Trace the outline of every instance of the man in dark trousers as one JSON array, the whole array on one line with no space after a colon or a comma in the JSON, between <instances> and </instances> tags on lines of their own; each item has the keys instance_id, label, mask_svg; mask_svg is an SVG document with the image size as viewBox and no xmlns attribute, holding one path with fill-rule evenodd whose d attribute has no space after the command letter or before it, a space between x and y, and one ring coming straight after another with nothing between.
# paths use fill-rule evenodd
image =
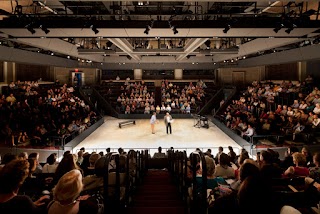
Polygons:
<instances>
[{"instance_id":1,"label":"man in dark trousers","mask_svg":"<svg viewBox=\"0 0 320 214\"><path fill-rule=\"evenodd\" d=\"M164 120L166 127L167 134L169 134L169 131L168 131L170 128L170 134L172 134L172 129L171 124L173 121L172 117L169 113L168 111L164 117Z\"/></svg>"}]
</instances>

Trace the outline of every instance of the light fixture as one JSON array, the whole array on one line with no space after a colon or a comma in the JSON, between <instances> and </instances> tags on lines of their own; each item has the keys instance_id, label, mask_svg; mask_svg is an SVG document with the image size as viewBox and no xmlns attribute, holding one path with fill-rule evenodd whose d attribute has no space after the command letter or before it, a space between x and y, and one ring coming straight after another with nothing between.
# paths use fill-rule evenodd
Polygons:
<instances>
[{"instance_id":1,"label":"light fixture","mask_svg":"<svg viewBox=\"0 0 320 214\"><path fill-rule=\"evenodd\" d=\"M174 34L175 34L179 33L176 27L177 26L172 26L171 29L172 29Z\"/></svg>"},{"instance_id":2,"label":"light fixture","mask_svg":"<svg viewBox=\"0 0 320 214\"><path fill-rule=\"evenodd\" d=\"M175 34L179 33L176 26L175 25L171 25L172 16L171 16L168 22L169 26L172 30L174 34Z\"/></svg>"},{"instance_id":3,"label":"light fixture","mask_svg":"<svg viewBox=\"0 0 320 214\"><path fill-rule=\"evenodd\" d=\"M149 25L147 25L145 30L144 33L144 34L148 35L151 28Z\"/></svg>"},{"instance_id":4,"label":"light fixture","mask_svg":"<svg viewBox=\"0 0 320 214\"><path fill-rule=\"evenodd\" d=\"M150 24L146 26L146 28L144 32L147 36L148 35L151 28L153 27L154 21L155 20L151 19Z\"/></svg>"},{"instance_id":5,"label":"light fixture","mask_svg":"<svg viewBox=\"0 0 320 214\"><path fill-rule=\"evenodd\" d=\"M95 27L97 26L91 25L90 27L95 34L98 34L99 32L99 30Z\"/></svg>"},{"instance_id":6,"label":"light fixture","mask_svg":"<svg viewBox=\"0 0 320 214\"><path fill-rule=\"evenodd\" d=\"M52 57L54 54L52 51L51 53Z\"/></svg>"},{"instance_id":7,"label":"light fixture","mask_svg":"<svg viewBox=\"0 0 320 214\"><path fill-rule=\"evenodd\" d=\"M210 39L209 41L208 39L205 43L206 47L206 49L210 49L211 43Z\"/></svg>"},{"instance_id":8,"label":"light fixture","mask_svg":"<svg viewBox=\"0 0 320 214\"><path fill-rule=\"evenodd\" d=\"M68 54L67 58L70 59L70 56Z\"/></svg>"},{"instance_id":9,"label":"light fixture","mask_svg":"<svg viewBox=\"0 0 320 214\"><path fill-rule=\"evenodd\" d=\"M223 33L226 33L230 30L231 26L229 23L225 28L224 27Z\"/></svg>"},{"instance_id":10,"label":"light fixture","mask_svg":"<svg viewBox=\"0 0 320 214\"><path fill-rule=\"evenodd\" d=\"M30 23L27 27L27 29L31 34L35 34L36 32L32 26L31 25Z\"/></svg>"},{"instance_id":11,"label":"light fixture","mask_svg":"<svg viewBox=\"0 0 320 214\"><path fill-rule=\"evenodd\" d=\"M42 31L46 32L44 33L47 34L51 31L47 29L44 25L40 25L39 28L43 30Z\"/></svg>"},{"instance_id":12,"label":"light fixture","mask_svg":"<svg viewBox=\"0 0 320 214\"><path fill-rule=\"evenodd\" d=\"M293 29L297 27L295 24L292 24L288 27L289 28L284 31L288 34L290 34Z\"/></svg>"},{"instance_id":13,"label":"light fixture","mask_svg":"<svg viewBox=\"0 0 320 214\"><path fill-rule=\"evenodd\" d=\"M114 44L110 41L109 40L106 44L106 47L108 50L112 48L110 47Z\"/></svg>"},{"instance_id":14,"label":"light fixture","mask_svg":"<svg viewBox=\"0 0 320 214\"><path fill-rule=\"evenodd\" d=\"M272 30L276 33L278 33L278 31L282 29L284 26L284 24L280 23L277 27Z\"/></svg>"}]
</instances>

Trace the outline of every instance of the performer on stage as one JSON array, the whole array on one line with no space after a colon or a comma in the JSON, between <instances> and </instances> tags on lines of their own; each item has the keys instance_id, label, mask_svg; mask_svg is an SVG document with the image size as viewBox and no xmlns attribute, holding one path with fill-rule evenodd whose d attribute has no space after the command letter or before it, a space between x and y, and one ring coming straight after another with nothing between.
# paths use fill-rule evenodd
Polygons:
<instances>
[{"instance_id":1,"label":"performer on stage","mask_svg":"<svg viewBox=\"0 0 320 214\"><path fill-rule=\"evenodd\" d=\"M157 122L156 113L157 112L153 112L153 116L152 114L150 121L151 126L152 134L155 134L155 123Z\"/></svg>"},{"instance_id":2,"label":"performer on stage","mask_svg":"<svg viewBox=\"0 0 320 214\"><path fill-rule=\"evenodd\" d=\"M169 128L170 130L170 134L172 134L172 129L171 124L173 121L172 117L169 113L168 111L164 117L164 121L166 126L166 130L167 134L169 134L168 131Z\"/></svg>"}]
</instances>

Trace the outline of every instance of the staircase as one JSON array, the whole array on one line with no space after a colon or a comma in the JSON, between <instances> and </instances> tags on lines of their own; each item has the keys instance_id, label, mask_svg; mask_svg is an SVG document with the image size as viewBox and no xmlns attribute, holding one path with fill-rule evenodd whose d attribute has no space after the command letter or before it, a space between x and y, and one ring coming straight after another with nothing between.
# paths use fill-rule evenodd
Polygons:
<instances>
[{"instance_id":1,"label":"staircase","mask_svg":"<svg viewBox=\"0 0 320 214\"><path fill-rule=\"evenodd\" d=\"M155 94L155 108L158 104L161 108L161 102L162 96L161 91L161 87L156 87Z\"/></svg>"},{"instance_id":2,"label":"staircase","mask_svg":"<svg viewBox=\"0 0 320 214\"><path fill-rule=\"evenodd\" d=\"M183 202L179 195L177 187L173 183L171 176L168 171L160 170L149 170L147 174L144 178L142 186L140 186L135 196L133 196L133 206L128 209L128 214L140 214L144 213L157 214L185 214L185 207Z\"/></svg>"}]
</instances>

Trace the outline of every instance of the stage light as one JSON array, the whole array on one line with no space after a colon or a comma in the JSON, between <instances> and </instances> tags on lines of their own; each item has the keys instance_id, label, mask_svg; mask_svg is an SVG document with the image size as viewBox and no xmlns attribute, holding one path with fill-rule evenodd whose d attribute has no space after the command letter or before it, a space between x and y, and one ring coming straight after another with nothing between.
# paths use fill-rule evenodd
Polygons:
<instances>
[{"instance_id":1,"label":"stage light","mask_svg":"<svg viewBox=\"0 0 320 214\"><path fill-rule=\"evenodd\" d=\"M211 41L209 40L208 39L205 43L206 47L206 49L210 49L211 45Z\"/></svg>"},{"instance_id":2,"label":"stage light","mask_svg":"<svg viewBox=\"0 0 320 214\"><path fill-rule=\"evenodd\" d=\"M229 23L225 28L224 27L223 33L226 33L230 30L231 26Z\"/></svg>"},{"instance_id":3,"label":"stage light","mask_svg":"<svg viewBox=\"0 0 320 214\"><path fill-rule=\"evenodd\" d=\"M151 28L149 25L147 25L145 30L144 33L144 34L148 35Z\"/></svg>"},{"instance_id":4,"label":"stage light","mask_svg":"<svg viewBox=\"0 0 320 214\"><path fill-rule=\"evenodd\" d=\"M284 26L284 24L280 24L275 28L272 30L276 33L278 33L278 31L282 29Z\"/></svg>"},{"instance_id":5,"label":"stage light","mask_svg":"<svg viewBox=\"0 0 320 214\"><path fill-rule=\"evenodd\" d=\"M95 27L97 26L91 25L90 27L95 34L98 34L99 32L99 30Z\"/></svg>"},{"instance_id":6,"label":"stage light","mask_svg":"<svg viewBox=\"0 0 320 214\"><path fill-rule=\"evenodd\" d=\"M177 26L172 26L171 29L172 29L174 34L177 34L178 32L177 28L175 27Z\"/></svg>"},{"instance_id":7,"label":"stage light","mask_svg":"<svg viewBox=\"0 0 320 214\"><path fill-rule=\"evenodd\" d=\"M28 24L27 29L31 34L35 34L36 32L32 26L30 24L29 26Z\"/></svg>"},{"instance_id":8,"label":"stage light","mask_svg":"<svg viewBox=\"0 0 320 214\"><path fill-rule=\"evenodd\" d=\"M298 27L294 24L293 24L289 27L287 27L289 28L284 31L288 34L290 34L292 30L296 27Z\"/></svg>"},{"instance_id":9,"label":"stage light","mask_svg":"<svg viewBox=\"0 0 320 214\"><path fill-rule=\"evenodd\" d=\"M46 26L40 25L39 28L43 30L42 31L46 32L44 33L47 34L51 31L49 30L45 27Z\"/></svg>"}]
</instances>

